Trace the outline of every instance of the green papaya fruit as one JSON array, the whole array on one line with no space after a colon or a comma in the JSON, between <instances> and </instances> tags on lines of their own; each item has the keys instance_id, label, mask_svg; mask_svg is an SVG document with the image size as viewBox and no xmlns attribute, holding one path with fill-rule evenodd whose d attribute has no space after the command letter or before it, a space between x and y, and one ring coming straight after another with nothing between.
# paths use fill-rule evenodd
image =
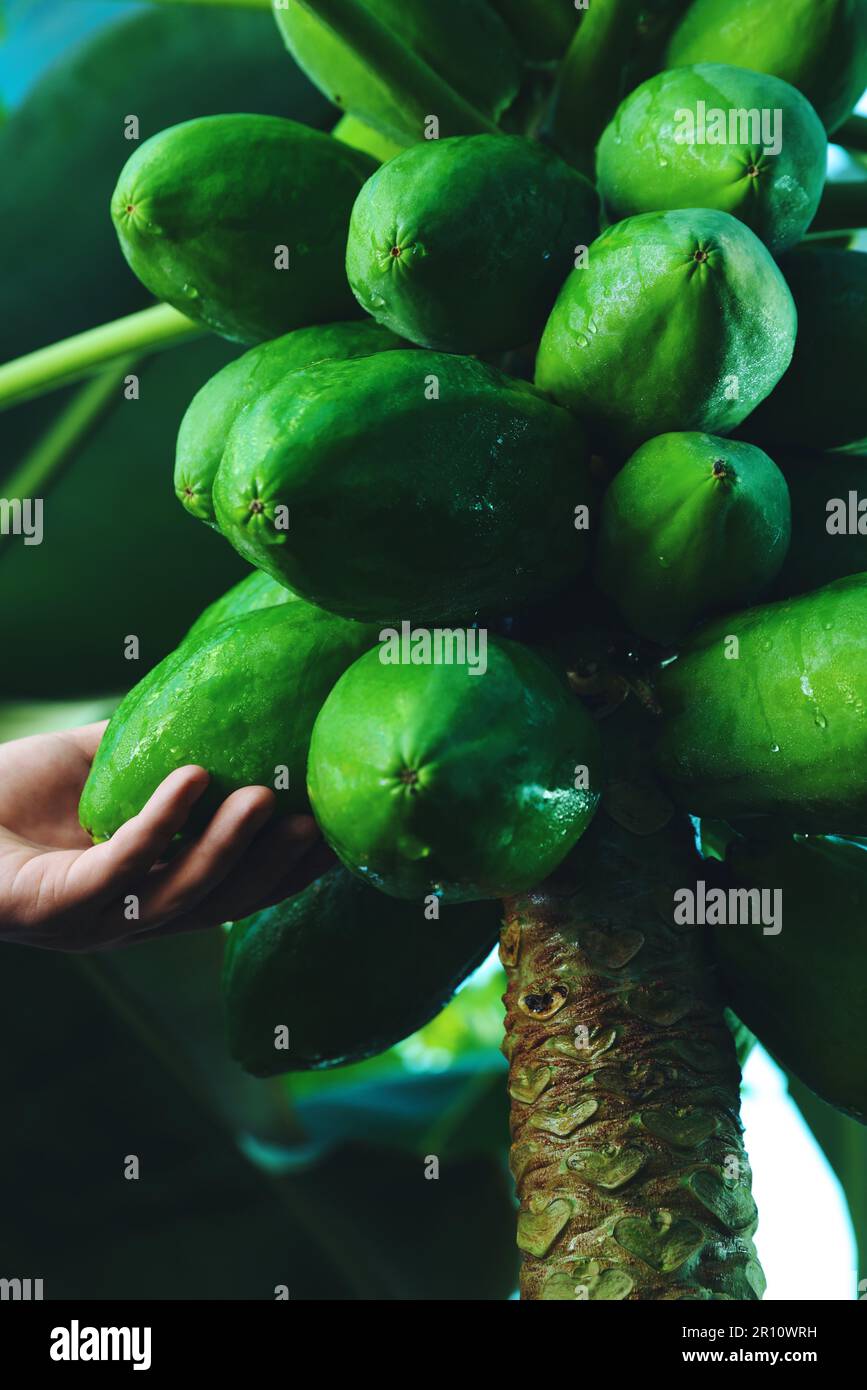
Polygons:
<instances>
[{"instance_id":1,"label":"green papaya fruit","mask_svg":"<svg viewBox=\"0 0 867 1390\"><path fill-rule=\"evenodd\" d=\"M867 832L867 717L867 573L847 577L810 594L733 614L703 626L659 673L656 690L662 713L661 732L653 756L675 801L694 814L717 818L775 816L781 826L797 831L857 835Z\"/></svg>"},{"instance_id":2,"label":"green papaya fruit","mask_svg":"<svg viewBox=\"0 0 867 1390\"><path fill-rule=\"evenodd\" d=\"M204 609L187 632L183 642L194 642L223 623L244 616L249 613L290 603L303 604L302 600L292 591L260 571L253 571Z\"/></svg>"},{"instance_id":3,"label":"green papaya fruit","mask_svg":"<svg viewBox=\"0 0 867 1390\"><path fill-rule=\"evenodd\" d=\"M792 0L782 7L778 0L694 0L669 40L665 65L671 68L706 62L747 64L755 71L772 74L796 86L812 103L829 132L835 130L852 111L867 85L867 0Z\"/></svg>"},{"instance_id":4,"label":"green papaya fruit","mask_svg":"<svg viewBox=\"0 0 867 1390\"><path fill-rule=\"evenodd\" d=\"M369 0L356 0L354 43L349 41L307 5L288 0L274 5L275 18L289 51L306 74L336 106L361 118L367 124L405 145L425 138L424 118L432 114L441 122L440 135L463 134L466 128L453 124L441 107L412 109L405 76L396 71L391 56L381 61L376 31L382 30L425 69L484 116L496 122L518 93L522 70L521 57L513 37L486 0ZM374 30L374 49L364 52L359 27Z\"/></svg>"},{"instance_id":5,"label":"green papaya fruit","mask_svg":"<svg viewBox=\"0 0 867 1390\"><path fill-rule=\"evenodd\" d=\"M218 529L212 501L213 482L225 449L227 437L236 418L258 398L288 374L322 360L352 358L404 345L388 331L372 321L362 320L299 329L248 350L217 373L199 390L187 409L178 432L174 478L175 494L190 514Z\"/></svg>"},{"instance_id":6,"label":"green papaya fruit","mask_svg":"<svg viewBox=\"0 0 867 1390\"><path fill-rule=\"evenodd\" d=\"M303 125L276 117L238 114L206 117L171 127L146 140L125 163L112 199L111 212L123 253L135 274L153 294L227 338L257 343L302 326L352 317L358 311L345 279L344 258L346 232L354 197L376 164L368 156Z\"/></svg>"},{"instance_id":7,"label":"green papaya fruit","mask_svg":"<svg viewBox=\"0 0 867 1390\"><path fill-rule=\"evenodd\" d=\"M396 897L419 900L434 894L446 903L503 897L535 887L561 862L591 821L601 792L600 751L597 727L578 700L544 660L519 643L485 637L485 646L457 654L483 659L453 661L451 648L436 665L436 647L414 651L431 664L414 664L390 642L368 652L347 670L325 702L315 723L308 764L309 800L325 837L346 866L380 890Z\"/></svg>"},{"instance_id":8,"label":"green papaya fruit","mask_svg":"<svg viewBox=\"0 0 867 1390\"><path fill-rule=\"evenodd\" d=\"M282 811L306 810L304 782L308 744L315 716L334 682L346 667L376 639L371 629L304 606L292 604L254 611L205 631L199 641L185 641L138 684L119 705L103 737L81 796L80 822L96 842L108 839L124 822L138 813L163 779L176 767L199 763L211 774L211 783L193 811L185 833L196 833L230 792L250 784L275 786Z\"/></svg>"},{"instance_id":9,"label":"green papaya fruit","mask_svg":"<svg viewBox=\"0 0 867 1390\"><path fill-rule=\"evenodd\" d=\"M780 262L798 312L798 336L791 365L766 401L750 416L744 428L749 437L823 450L845 448L858 452L867 451L867 393L864 386L864 366L867 355L867 254L835 249L812 249L790 254Z\"/></svg>"},{"instance_id":10,"label":"green papaya fruit","mask_svg":"<svg viewBox=\"0 0 867 1390\"><path fill-rule=\"evenodd\" d=\"M730 213L750 227L775 255L798 242L812 223L822 195L826 171L827 139L823 125L805 97L795 87L772 76L717 63L671 69L651 77L626 97L602 136L596 153L597 184L609 222L650 211L706 207Z\"/></svg>"},{"instance_id":11,"label":"green papaya fruit","mask_svg":"<svg viewBox=\"0 0 867 1390\"><path fill-rule=\"evenodd\" d=\"M676 642L704 616L754 600L774 579L787 553L791 527L789 493L783 473L767 455L753 446L704 434L670 433L644 443L615 476L604 495L596 554L596 579L635 633L662 643Z\"/></svg>"},{"instance_id":12,"label":"green papaya fruit","mask_svg":"<svg viewBox=\"0 0 867 1390\"><path fill-rule=\"evenodd\" d=\"M777 457L789 487L792 512L791 546L772 590L774 596L792 596L816 589L845 576L867 571L867 459L842 455L819 455L789 450Z\"/></svg>"},{"instance_id":13,"label":"green papaya fruit","mask_svg":"<svg viewBox=\"0 0 867 1390\"><path fill-rule=\"evenodd\" d=\"M377 622L464 619L479 609L502 612L562 587L584 565L586 536L576 528L575 508L587 504L589 486L583 430L572 418L529 387L476 360L412 350L382 353L345 362L327 361L286 377L239 418L232 432L214 484L215 511L223 534L246 559L316 604L347 616Z\"/></svg>"},{"instance_id":14,"label":"green papaya fruit","mask_svg":"<svg viewBox=\"0 0 867 1390\"><path fill-rule=\"evenodd\" d=\"M715 952L732 1007L775 1057L827 1102L867 1122L867 1075L859 1042L861 1027L867 1019L867 976L862 968L867 897L867 848L853 841L811 835L772 843L734 842L729 859L733 884L748 890L780 891L781 931L766 934L762 925L733 924L713 927Z\"/></svg>"},{"instance_id":15,"label":"green papaya fruit","mask_svg":"<svg viewBox=\"0 0 867 1390\"><path fill-rule=\"evenodd\" d=\"M586 264L573 270L562 288L543 333L536 362L535 384L577 413L601 446L628 453L648 438L677 429L726 434L742 421L774 387L791 361L797 318L790 291L769 252L748 228L726 213L706 208L642 214L611 226L589 247Z\"/></svg>"},{"instance_id":16,"label":"green papaya fruit","mask_svg":"<svg viewBox=\"0 0 867 1390\"><path fill-rule=\"evenodd\" d=\"M575 246L589 243L598 232L598 198L591 184L552 152L520 136L498 135L462 136L413 145L377 171L362 188L352 211L346 261L349 282L361 306L382 324L414 342L443 351L485 353L517 347L537 336L574 261Z\"/></svg>"},{"instance_id":17,"label":"green papaya fruit","mask_svg":"<svg viewBox=\"0 0 867 1390\"><path fill-rule=\"evenodd\" d=\"M261 1078L285 1072L344 1065L377 1054L419 1029L440 1011L462 981L484 960L496 941L501 915L499 903L482 903L442 907L437 920L426 921L425 910L384 896L338 865L297 895L235 924L228 936L222 986L229 1050L247 1071ZM288 1047L275 1049L276 1029L288 1028Z\"/></svg>"}]
</instances>

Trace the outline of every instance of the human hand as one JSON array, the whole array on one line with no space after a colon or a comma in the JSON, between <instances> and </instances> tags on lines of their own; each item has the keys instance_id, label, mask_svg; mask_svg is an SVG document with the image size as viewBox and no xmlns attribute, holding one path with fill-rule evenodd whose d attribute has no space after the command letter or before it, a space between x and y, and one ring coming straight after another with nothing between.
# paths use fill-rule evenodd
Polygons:
<instances>
[{"instance_id":1,"label":"human hand","mask_svg":"<svg viewBox=\"0 0 867 1390\"><path fill-rule=\"evenodd\" d=\"M164 855L209 781L206 770L192 765L173 771L156 790L140 813L124 824L108 842L94 846L78 821L78 801L105 726L104 722L58 733L31 737L0 744L0 940L66 951L86 951L140 942L156 936L216 926L247 915L301 890L333 862L310 815L272 819L276 800L270 788L254 785L234 792L221 805L202 834L167 862Z\"/></svg>"}]
</instances>

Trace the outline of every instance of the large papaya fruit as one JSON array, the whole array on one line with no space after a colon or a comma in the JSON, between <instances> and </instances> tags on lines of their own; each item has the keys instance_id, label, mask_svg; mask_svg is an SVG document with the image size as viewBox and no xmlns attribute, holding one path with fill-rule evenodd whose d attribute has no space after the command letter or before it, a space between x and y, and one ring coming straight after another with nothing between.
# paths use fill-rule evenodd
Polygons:
<instances>
[{"instance_id":1,"label":"large papaya fruit","mask_svg":"<svg viewBox=\"0 0 867 1390\"><path fill-rule=\"evenodd\" d=\"M589 243L598 232L598 200L592 184L553 153L518 135L476 135L419 143L406 150L377 171L362 188L352 211L347 252L347 272L351 287L363 308L381 323L414 342L444 351L482 353L518 347L539 333L565 277L574 264L574 247Z\"/></svg>"},{"instance_id":2,"label":"large papaya fruit","mask_svg":"<svg viewBox=\"0 0 867 1390\"><path fill-rule=\"evenodd\" d=\"M495 943L502 911L498 902L442 907L436 920L427 920L423 909L386 897L338 865L295 897L234 924L228 939L223 976L223 992L229 1049L246 1070L257 1076L347 1064L380 1052L422 1027L444 1006L459 984L480 964ZM285 1049L276 1045L281 1026L289 1030Z\"/></svg>"},{"instance_id":3,"label":"large papaya fruit","mask_svg":"<svg viewBox=\"0 0 867 1390\"><path fill-rule=\"evenodd\" d=\"M867 573L843 578L814 593L737 613L703 626L659 673L657 691L663 719L654 759L676 801L694 814L723 818L774 816L780 825L794 830L859 835L867 831Z\"/></svg>"},{"instance_id":4,"label":"large papaya fruit","mask_svg":"<svg viewBox=\"0 0 867 1390\"><path fill-rule=\"evenodd\" d=\"M702 616L755 599L776 575L786 555L790 534L790 504L786 481L776 464L758 448L706 434L667 434L643 444L615 476L604 495L595 564L597 583L614 600L633 632L663 643L678 641Z\"/></svg>"},{"instance_id":5,"label":"large papaya fruit","mask_svg":"<svg viewBox=\"0 0 867 1390\"><path fill-rule=\"evenodd\" d=\"M865 916L867 912L867 847L845 839L810 836L760 843L736 841L729 851L732 882L743 889L780 893L781 931L766 934L762 926L740 923L713 927L715 951L732 1007L767 1048L825 1101L867 1122L867 1076L859 1037L867 1018L867 975L863 968Z\"/></svg>"},{"instance_id":6,"label":"large papaya fruit","mask_svg":"<svg viewBox=\"0 0 867 1390\"><path fill-rule=\"evenodd\" d=\"M629 453L650 437L679 429L725 434L743 420L774 387L792 358L797 320L791 295L768 250L748 228L728 214L706 208L642 214L609 227L589 248L586 264L573 270L564 284L544 331L536 362L536 385L576 412L602 446Z\"/></svg>"},{"instance_id":7,"label":"large papaya fruit","mask_svg":"<svg viewBox=\"0 0 867 1390\"><path fill-rule=\"evenodd\" d=\"M213 482L234 420L264 393L289 373L322 360L345 359L401 346L400 340L373 321L361 320L299 329L248 350L221 370L199 390L186 411L178 433L174 476L175 494L189 513L217 528L212 497Z\"/></svg>"},{"instance_id":8,"label":"large papaya fruit","mask_svg":"<svg viewBox=\"0 0 867 1390\"><path fill-rule=\"evenodd\" d=\"M790 596L816 589L845 576L867 571L867 459L845 455L823 455L787 450L778 457L789 488L792 513L792 529L789 550L771 591L774 596Z\"/></svg>"},{"instance_id":9,"label":"large papaya fruit","mask_svg":"<svg viewBox=\"0 0 867 1390\"><path fill-rule=\"evenodd\" d=\"M319 712L311 743L307 778L311 804L326 838L346 866L389 895L419 900L432 893L447 903L501 897L536 886L564 858L592 819L602 789L597 727L578 700L544 660L518 642L486 640L483 660L473 665L461 656L479 656L482 649L456 653L448 633L438 664L405 664L438 659L429 633L427 649L417 646L411 655L391 643L369 652L346 671Z\"/></svg>"},{"instance_id":10,"label":"large papaya fruit","mask_svg":"<svg viewBox=\"0 0 867 1390\"><path fill-rule=\"evenodd\" d=\"M637 214L666 209L710 207L732 214L748 225L775 255L798 242L813 221L825 181L827 140L823 125L805 97L795 87L772 76L716 63L667 70L650 78L624 99L602 136L597 151L597 182L609 222Z\"/></svg>"},{"instance_id":11,"label":"large papaya fruit","mask_svg":"<svg viewBox=\"0 0 867 1390\"><path fill-rule=\"evenodd\" d=\"M249 784L274 786L283 811L305 810L305 766L310 735L317 712L338 675L376 639L371 629L304 606L292 604L258 610L205 631L199 641L186 641L155 668L123 700L113 716L99 746L80 801L80 822L96 842L107 839L127 820L139 811L162 780L175 768L194 763L204 766L212 778L187 827L189 834L200 828L230 791Z\"/></svg>"},{"instance_id":12,"label":"large papaya fruit","mask_svg":"<svg viewBox=\"0 0 867 1390\"><path fill-rule=\"evenodd\" d=\"M424 139L426 119L436 115L442 136L470 133L498 120L517 94L523 68L517 44L501 18L484 0L361 0L329 0L329 4L304 5L295 0L274 0L275 18L290 52L307 75L334 104L404 144ZM468 104L468 125L461 120L463 104ZM434 94L440 99L431 106L427 99ZM448 96L458 99L453 110ZM431 78L437 84L433 90L427 85Z\"/></svg>"},{"instance_id":13,"label":"large papaya fruit","mask_svg":"<svg viewBox=\"0 0 867 1390\"><path fill-rule=\"evenodd\" d=\"M829 131L835 130L852 111L867 85L867 0L793 0L782 8L777 0L694 0L669 40L666 58L667 67L707 62L746 63L756 71L774 74L798 88L811 102Z\"/></svg>"},{"instance_id":14,"label":"large papaya fruit","mask_svg":"<svg viewBox=\"0 0 867 1390\"><path fill-rule=\"evenodd\" d=\"M204 633L209 632L223 623L264 608L270 608L289 603L303 603L295 593L260 571L253 571L205 608L189 629L184 639L185 642L198 640Z\"/></svg>"},{"instance_id":15,"label":"large papaya fruit","mask_svg":"<svg viewBox=\"0 0 867 1390\"><path fill-rule=\"evenodd\" d=\"M500 613L556 590L582 569L585 537L576 528L575 506L586 505L589 486L583 430L567 412L552 405L531 387L473 359L416 351L395 351L342 362L327 361L284 378L237 420L213 486L216 514L223 533L244 557L312 602L344 615L377 622L444 620L486 609Z\"/></svg>"},{"instance_id":16,"label":"large papaya fruit","mask_svg":"<svg viewBox=\"0 0 867 1390\"><path fill-rule=\"evenodd\" d=\"M864 368L867 357L867 254L836 249L812 249L788 254L780 263L798 310L798 333L792 363L776 387L743 426L747 437L824 450L846 448L859 453L867 450L867 394L864 383Z\"/></svg>"},{"instance_id":17,"label":"large papaya fruit","mask_svg":"<svg viewBox=\"0 0 867 1390\"><path fill-rule=\"evenodd\" d=\"M345 278L344 256L349 214L360 186L376 166L369 156L306 126L276 117L241 114L206 117L168 128L143 143L125 163L112 199L111 212L124 255L138 278L156 296L230 339L256 343L305 325L352 317L358 310Z\"/></svg>"}]
</instances>

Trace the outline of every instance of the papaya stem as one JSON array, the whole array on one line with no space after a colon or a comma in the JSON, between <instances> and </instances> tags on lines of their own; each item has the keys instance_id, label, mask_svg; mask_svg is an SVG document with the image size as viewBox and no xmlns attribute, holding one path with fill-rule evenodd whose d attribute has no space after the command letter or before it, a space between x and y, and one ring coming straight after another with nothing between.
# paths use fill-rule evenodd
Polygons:
<instances>
[{"instance_id":1,"label":"papaya stem","mask_svg":"<svg viewBox=\"0 0 867 1390\"><path fill-rule=\"evenodd\" d=\"M387 82L398 105L417 126L419 139L423 138L425 123L429 116L435 115L448 134L494 133L498 128L491 120L461 96L425 62L400 42L388 28L356 0L296 0L300 5L328 27L353 50L354 56Z\"/></svg>"},{"instance_id":2,"label":"papaya stem","mask_svg":"<svg viewBox=\"0 0 867 1390\"><path fill-rule=\"evenodd\" d=\"M621 89L622 72L634 45L642 0L593 0L574 36L561 66L554 93L550 135L553 143L560 153L579 167L591 169L596 142L624 93Z\"/></svg>"},{"instance_id":3,"label":"papaya stem","mask_svg":"<svg viewBox=\"0 0 867 1390\"><path fill-rule=\"evenodd\" d=\"M74 382L121 358L134 354L143 355L202 334L204 329L167 304L158 305L94 328L0 365L0 410Z\"/></svg>"},{"instance_id":4,"label":"papaya stem","mask_svg":"<svg viewBox=\"0 0 867 1390\"><path fill-rule=\"evenodd\" d=\"M507 974L505 1052L510 1062L511 1165L519 1196L518 1243L523 1253L522 1298L534 1300L657 1301L687 1298L760 1299L765 1285L752 1240L757 1220L738 1112L740 1074L701 929L674 925L674 889L694 884L699 861L680 822L648 836L633 836L600 812L572 859L571 881L508 902L500 952Z\"/></svg>"},{"instance_id":5,"label":"papaya stem","mask_svg":"<svg viewBox=\"0 0 867 1390\"><path fill-rule=\"evenodd\" d=\"M807 233L811 236L822 231L852 231L867 228L867 179L846 181L827 181L817 213Z\"/></svg>"},{"instance_id":6,"label":"papaya stem","mask_svg":"<svg viewBox=\"0 0 867 1390\"><path fill-rule=\"evenodd\" d=\"M847 149L867 154L867 116L852 114L833 134L831 138L834 143Z\"/></svg>"}]
</instances>

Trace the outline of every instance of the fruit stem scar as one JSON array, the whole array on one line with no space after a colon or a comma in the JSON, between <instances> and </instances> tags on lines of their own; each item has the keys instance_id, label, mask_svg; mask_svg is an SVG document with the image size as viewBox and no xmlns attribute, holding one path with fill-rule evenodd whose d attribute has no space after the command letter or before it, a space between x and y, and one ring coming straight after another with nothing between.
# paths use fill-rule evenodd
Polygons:
<instances>
[{"instance_id":1,"label":"fruit stem scar","mask_svg":"<svg viewBox=\"0 0 867 1390\"><path fill-rule=\"evenodd\" d=\"M403 768L399 774L399 781L408 786L414 786L418 783L419 775L417 770L408 768Z\"/></svg>"},{"instance_id":2,"label":"fruit stem scar","mask_svg":"<svg viewBox=\"0 0 867 1390\"><path fill-rule=\"evenodd\" d=\"M697 249L694 254L694 260L699 263L705 263L708 259L708 252L701 249Z\"/></svg>"},{"instance_id":3,"label":"fruit stem scar","mask_svg":"<svg viewBox=\"0 0 867 1390\"><path fill-rule=\"evenodd\" d=\"M399 245L395 245L391 247L390 252L391 257L395 258L399 258L402 253L402 249Z\"/></svg>"},{"instance_id":4,"label":"fruit stem scar","mask_svg":"<svg viewBox=\"0 0 867 1390\"><path fill-rule=\"evenodd\" d=\"M723 481L732 481L735 476L734 469L723 459L716 459L713 464L712 471L712 476L716 479Z\"/></svg>"},{"instance_id":5,"label":"fruit stem scar","mask_svg":"<svg viewBox=\"0 0 867 1390\"><path fill-rule=\"evenodd\" d=\"M249 510L251 514L260 514L264 512L264 505L260 499L254 499L250 501Z\"/></svg>"}]
</instances>

